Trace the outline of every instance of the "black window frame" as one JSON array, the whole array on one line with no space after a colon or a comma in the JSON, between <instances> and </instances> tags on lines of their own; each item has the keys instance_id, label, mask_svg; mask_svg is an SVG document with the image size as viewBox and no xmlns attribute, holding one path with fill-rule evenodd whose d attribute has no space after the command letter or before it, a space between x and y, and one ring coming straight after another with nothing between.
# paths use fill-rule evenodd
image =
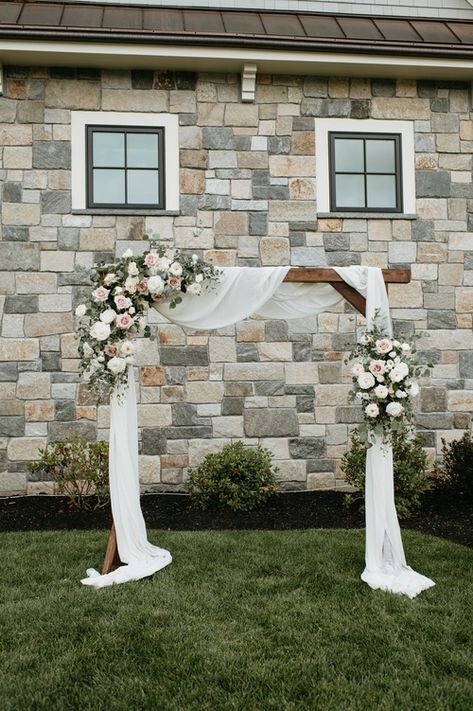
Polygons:
<instances>
[{"instance_id":1,"label":"black window frame","mask_svg":"<svg viewBox=\"0 0 473 711\"><path fill-rule=\"evenodd\" d=\"M329 173L330 195L330 211L339 213L343 212L352 213L390 213L397 214L403 212L403 191L402 168L402 135L398 133L389 133L337 131L329 131ZM363 139L364 172L335 171L335 139ZM366 140L393 140L395 145L395 173L366 171ZM396 207L372 207L366 206L367 198L367 178L371 175L395 175ZM365 207L338 206L336 196L336 178L337 174L354 175L364 175Z\"/></svg>"},{"instance_id":2,"label":"black window frame","mask_svg":"<svg viewBox=\"0 0 473 711\"><path fill-rule=\"evenodd\" d=\"M119 211L142 210L165 210L166 191L165 186L165 127L123 125L91 124L86 126L86 171L87 183L86 187L87 209L106 209ZM159 203L131 203L127 202L113 203L98 203L93 200L93 137L94 133L114 132L125 134L125 161L124 166L99 166L104 169L116 169L123 170L125 174L125 201L127 197L127 170L157 170L159 177ZM158 135L158 167L145 167L135 166L128 168L127 163L127 154L126 137L128 133L140 133Z\"/></svg>"}]
</instances>

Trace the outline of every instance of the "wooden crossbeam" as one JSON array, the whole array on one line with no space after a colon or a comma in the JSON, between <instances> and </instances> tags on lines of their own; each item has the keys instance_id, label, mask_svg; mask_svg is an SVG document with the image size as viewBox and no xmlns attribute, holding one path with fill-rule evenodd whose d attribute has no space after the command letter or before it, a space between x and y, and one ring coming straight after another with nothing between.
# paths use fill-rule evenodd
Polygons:
<instances>
[{"instance_id":1,"label":"wooden crossbeam","mask_svg":"<svg viewBox=\"0 0 473 711\"><path fill-rule=\"evenodd\" d=\"M366 313L366 299L352 287L348 285L334 269L328 268L291 268L283 281L290 282L328 283L335 289L364 316ZM102 574L109 573L121 564L118 552L114 525L112 525L107 545L106 553L102 569ZM411 276L410 269L382 269L385 283L409 283Z\"/></svg>"}]
</instances>

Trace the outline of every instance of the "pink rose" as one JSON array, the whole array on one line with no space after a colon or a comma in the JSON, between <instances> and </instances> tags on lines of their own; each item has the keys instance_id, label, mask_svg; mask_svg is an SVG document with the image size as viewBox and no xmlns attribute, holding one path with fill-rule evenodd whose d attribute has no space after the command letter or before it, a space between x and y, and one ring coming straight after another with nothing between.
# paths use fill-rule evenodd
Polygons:
<instances>
[{"instance_id":1,"label":"pink rose","mask_svg":"<svg viewBox=\"0 0 473 711\"><path fill-rule=\"evenodd\" d=\"M118 309L125 309L130 307L132 303L130 299L122 294L118 294L118 295L114 297L115 304Z\"/></svg>"},{"instance_id":2,"label":"pink rose","mask_svg":"<svg viewBox=\"0 0 473 711\"><path fill-rule=\"evenodd\" d=\"M110 292L102 286L100 286L92 292L92 294L95 300L99 302L103 302L106 301Z\"/></svg>"},{"instance_id":3,"label":"pink rose","mask_svg":"<svg viewBox=\"0 0 473 711\"><path fill-rule=\"evenodd\" d=\"M376 341L376 351L381 354L385 354L392 350L392 341L388 339L384 338L385 339L380 339Z\"/></svg>"},{"instance_id":4,"label":"pink rose","mask_svg":"<svg viewBox=\"0 0 473 711\"><path fill-rule=\"evenodd\" d=\"M157 266L159 258L157 254L152 252L150 252L145 256L144 261L147 267L150 268L154 268Z\"/></svg>"},{"instance_id":5,"label":"pink rose","mask_svg":"<svg viewBox=\"0 0 473 711\"><path fill-rule=\"evenodd\" d=\"M134 319L127 313L122 313L124 314L119 314L116 319L116 323L118 327L127 330L133 325L134 321Z\"/></svg>"},{"instance_id":6,"label":"pink rose","mask_svg":"<svg viewBox=\"0 0 473 711\"><path fill-rule=\"evenodd\" d=\"M371 362L369 366L369 370L375 375L380 375L384 373L385 371L385 365L384 361L380 360L371 361Z\"/></svg>"},{"instance_id":7,"label":"pink rose","mask_svg":"<svg viewBox=\"0 0 473 711\"><path fill-rule=\"evenodd\" d=\"M148 291L148 280L144 277L142 280L138 282L137 287L137 291L142 294L146 294Z\"/></svg>"},{"instance_id":8,"label":"pink rose","mask_svg":"<svg viewBox=\"0 0 473 711\"><path fill-rule=\"evenodd\" d=\"M176 276L174 276L169 279L168 283L170 287L178 291L181 287L181 278Z\"/></svg>"},{"instance_id":9,"label":"pink rose","mask_svg":"<svg viewBox=\"0 0 473 711\"><path fill-rule=\"evenodd\" d=\"M114 357L118 354L118 349L116 345L112 343L107 343L104 350L106 355L110 357Z\"/></svg>"}]
</instances>

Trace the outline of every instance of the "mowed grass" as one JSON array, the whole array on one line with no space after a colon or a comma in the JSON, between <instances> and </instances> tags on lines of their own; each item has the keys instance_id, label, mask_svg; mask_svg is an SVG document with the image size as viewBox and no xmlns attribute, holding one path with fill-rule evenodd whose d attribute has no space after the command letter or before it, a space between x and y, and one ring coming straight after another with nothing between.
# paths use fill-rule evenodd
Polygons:
<instances>
[{"instance_id":1,"label":"mowed grass","mask_svg":"<svg viewBox=\"0 0 473 711\"><path fill-rule=\"evenodd\" d=\"M1 534L0 629L0 710L7 711L105 710L258 711L296 709L339 711L345 709L414 711L418 709L467 711L473 707L473 550L410 531L403 535L410 565L436 580L437 585L413 600L368 589L358 578L363 564L364 532L355 530L308 530L275 532L150 532L150 539L173 551L174 563L149 579L97 591L80 585L86 567L100 565L106 542L106 532L43 532Z\"/></svg>"}]
</instances>

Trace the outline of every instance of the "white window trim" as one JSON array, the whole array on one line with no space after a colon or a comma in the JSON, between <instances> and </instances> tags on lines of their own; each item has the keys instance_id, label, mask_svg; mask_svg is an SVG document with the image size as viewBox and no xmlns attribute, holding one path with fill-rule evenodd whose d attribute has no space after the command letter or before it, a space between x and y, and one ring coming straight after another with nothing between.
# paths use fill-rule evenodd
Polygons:
<instances>
[{"instance_id":1,"label":"white window trim","mask_svg":"<svg viewBox=\"0 0 473 711\"><path fill-rule=\"evenodd\" d=\"M165 156L165 208L161 211L174 212L179 211L179 159L178 116L173 114L162 114L104 111L71 111L71 171L72 211L88 211L86 195L87 185L86 130L86 125L133 126L164 128ZM123 212L139 212L138 208L131 210L124 205ZM116 208L113 212L122 213L122 208ZM89 208L92 213L94 208Z\"/></svg>"},{"instance_id":2,"label":"white window trim","mask_svg":"<svg viewBox=\"0 0 473 711\"><path fill-rule=\"evenodd\" d=\"M416 208L415 189L415 164L414 131L413 122L409 121L382 120L372 119L316 119L315 123L316 147L316 183L317 213L322 214L332 214L330 207L329 139L328 135L329 131L368 133L395 133L401 135L402 185L402 195L403 213L380 213L360 212L355 214L362 220L368 215L379 218L388 217L397 218L407 215L415 215ZM337 210L335 214L354 214L347 210Z\"/></svg>"}]
</instances>

